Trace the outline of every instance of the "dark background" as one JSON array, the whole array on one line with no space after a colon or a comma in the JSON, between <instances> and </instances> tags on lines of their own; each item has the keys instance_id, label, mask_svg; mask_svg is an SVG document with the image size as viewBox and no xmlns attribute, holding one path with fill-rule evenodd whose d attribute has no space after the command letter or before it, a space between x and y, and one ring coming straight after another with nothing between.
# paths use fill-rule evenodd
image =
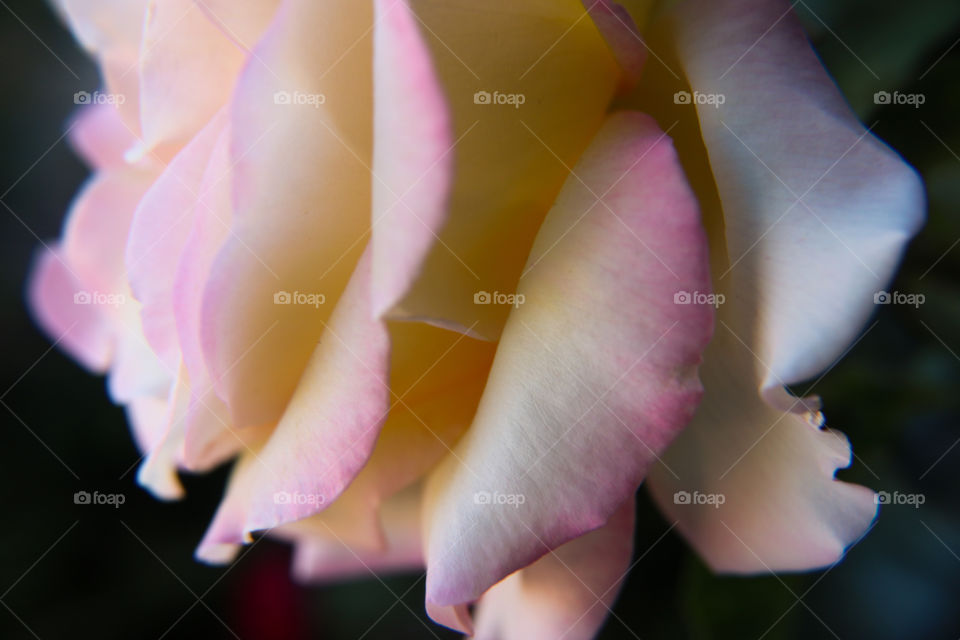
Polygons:
<instances>
[{"instance_id":1,"label":"dark background","mask_svg":"<svg viewBox=\"0 0 960 640\"><path fill-rule=\"evenodd\" d=\"M0 633L1 638L339 638L452 638L423 615L423 579L418 575L305 588L288 580L289 550L269 539L256 543L230 568L212 568L196 563L191 556L219 499L226 471L186 480L189 499L175 504L158 503L135 485L136 452L121 410L107 401L103 380L86 374L34 328L23 306L23 281L39 242L57 237L63 215L87 171L59 138L73 106L73 92L98 87L96 72L45 3L34 0L0 0L0 145L0 242L2 313L0 381L2 542L0 549ZM958 293L960 226L955 204L960 199L960 4L954 0L876 1L810 0L796 5L821 55L862 120L924 174L930 201L928 225L911 246L893 290L926 296L922 307L880 306L873 329L814 390L823 396L830 425L848 433L859 460L840 476L881 490L924 494L922 507L886 506L873 530L831 571L778 577L734 578L712 576L673 532L640 491L636 564L601 638L771 638L957 639L960 635L960 481L960 297ZM127 502L120 508L74 505L77 490L124 493ZM922 107L874 105L877 90L924 94Z\"/></svg>"}]
</instances>

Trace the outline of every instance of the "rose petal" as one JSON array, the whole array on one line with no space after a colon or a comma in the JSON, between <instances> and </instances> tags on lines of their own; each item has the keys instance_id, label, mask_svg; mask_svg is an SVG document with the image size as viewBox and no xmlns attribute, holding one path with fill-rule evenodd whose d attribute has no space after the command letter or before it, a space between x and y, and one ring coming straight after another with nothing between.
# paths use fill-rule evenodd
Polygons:
<instances>
[{"instance_id":1,"label":"rose petal","mask_svg":"<svg viewBox=\"0 0 960 640\"><path fill-rule=\"evenodd\" d=\"M234 41L237 46L249 53L259 40L274 15L281 0L250 0L240 3L230 0L204 0L198 5L206 14L211 22L221 29L225 36Z\"/></svg>"},{"instance_id":2,"label":"rose petal","mask_svg":"<svg viewBox=\"0 0 960 640\"><path fill-rule=\"evenodd\" d=\"M66 220L62 243L62 256L90 304L95 304L100 314L111 323L114 342L107 389L115 402L122 403L140 395L165 394L174 375L165 369L144 340L138 303L131 297L124 262L124 251L133 214L139 202L157 176L153 171L127 167L100 172L93 177L76 199Z\"/></svg>"},{"instance_id":3,"label":"rose petal","mask_svg":"<svg viewBox=\"0 0 960 640\"><path fill-rule=\"evenodd\" d=\"M669 21L670 37L692 88L704 96L724 96L723 104L697 103L696 110L723 206L731 273L738 274L739 287L729 291L739 304L749 306L755 315L745 335L756 332L750 343L766 366L761 383L768 401L783 406L781 386L813 378L831 364L853 340L874 308L873 295L888 283L906 242L921 225L924 210L922 185L913 170L881 142L865 131L820 63L787 2L759 2L755 0L692 1L681 4Z\"/></svg>"},{"instance_id":4,"label":"rose petal","mask_svg":"<svg viewBox=\"0 0 960 640\"><path fill-rule=\"evenodd\" d=\"M256 425L277 420L289 399L328 318L332 304L317 309L303 304L276 304L274 296L279 292L321 294L333 302L340 295L364 246L364 235L369 229L369 160L371 144L371 50L368 33L373 18L368 4L342 0L319 3L302 0L286 0L238 81L231 108L234 219L231 233L214 262L205 289L201 323L203 352L218 395L226 401L237 426ZM331 26L318 35L317 25Z\"/></svg>"},{"instance_id":5,"label":"rose petal","mask_svg":"<svg viewBox=\"0 0 960 640\"><path fill-rule=\"evenodd\" d=\"M177 472L177 452L183 441L183 418L189 396L189 390L182 367L163 402L162 413L154 414L149 418L157 424L162 425L162 434L157 443L149 450L138 471L137 482L160 500L178 500L183 498L185 493Z\"/></svg>"},{"instance_id":6,"label":"rose petal","mask_svg":"<svg viewBox=\"0 0 960 640\"><path fill-rule=\"evenodd\" d=\"M233 456L238 450L237 438L230 432L233 428L227 407L214 391L201 346L201 313L202 297L215 256L228 236L233 213L230 192L232 169L229 151L230 131L228 125L220 134L212 151L200 185L193 213L194 222L181 254L174 281L173 304L179 345L187 375L191 394L185 417L181 461L186 468L197 471L211 468Z\"/></svg>"},{"instance_id":7,"label":"rose petal","mask_svg":"<svg viewBox=\"0 0 960 640\"><path fill-rule=\"evenodd\" d=\"M812 569L839 561L846 549L869 527L877 510L872 490L836 480L833 474L851 463L851 450L844 435L820 427L822 415L780 412L757 397L756 361L721 314L722 325L706 353L701 371L706 393L694 419L663 456L664 465L654 465L647 484L658 505L714 570L739 573Z\"/></svg>"},{"instance_id":8,"label":"rose petal","mask_svg":"<svg viewBox=\"0 0 960 640\"><path fill-rule=\"evenodd\" d=\"M164 500L179 500L185 495L178 476L178 470L183 469L197 470L184 462L183 449L185 443L189 412L194 399L185 368L181 366L173 383L169 385L169 391L163 402L162 416L155 414L148 416L151 421L151 429L159 429L159 439L150 449L138 472L138 482L157 497ZM222 442L215 443L223 449L226 441L230 441L230 456L239 451L256 452L273 427L250 428L241 430L233 430L227 425L218 433ZM130 401L136 403L138 397ZM207 470L207 466L200 469Z\"/></svg>"},{"instance_id":9,"label":"rose petal","mask_svg":"<svg viewBox=\"0 0 960 640\"><path fill-rule=\"evenodd\" d=\"M55 4L67 20L71 31L77 39L86 49L96 52L115 47L128 47L139 44L142 26L149 2L148 0L56 0Z\"/></svg>"},{"instance_id":10,"label":"rose petal","mask_svg":"<svg viewBox=\"0 0 960 640\"><path fill-rule=\"evenodd\" d=\"M69 139L73 148L94 169L112 169L122 167L128 163L123 154L136 143L136 139L122 121L115 106L103 103L87 106L80 109L74 118L69 131Z\"/></svg>"},{"instance_id":11,"label":"rose petal","mask_svg":"<svg viewBox=\"0 0 960 640\"><path fill-rule=\"evenodd\" d=\"M335 504L349 484L350 500L367 505L374 514L381 501L414 481L448 452L472 419L492 357L492 345L429 326L403 323L388 334L386 324L375 319L371 309L370 290L372 253L368 249L339 303L283 416L260 455L263 464L256 469L260 476L253 484L247 530L262 529L297 520ZM273 498L279 492L323 497L314 502L278 504Z\"/></svg>"},{"instance_id":12,"label":"rose petal","mask_svg":"<svg viewBox=\"0 0 960 640\"><path fill-rule=\"evenodd\" d=\"M479 291L513 292L537 230L569 170L601 124L621 71L578 0L536 0L520 4L507 0L487 1L480 12L473 1L459 0L439 3L415 0L410 3L426 39L435 70L446 95L452 116L454 148L449 152L457 171L450 193L448 221L434 239L430 224L420 225L418 247L429 240L433 243L417 279L387 314L387 318L421 320L461 331L473 326L473 335L496 339L508 314L502 305L475 306L472 296ZM484 93L500 96L522 95L523 105L483 103ZM412 246L409 235L397 235L395 241L402 247Z\"/></svg>"},{"instance_id":13,"label":"rose petal","mask_svg":"<svg viewBox=\"0 0 960 640\"><path fill-rule=\"evenodd\" d=\"M70 271L57 249L48 249L41 253L33 266L28 285L28 296L29 306L37 322L50 337L73 358L90 370L97 373L104 373L112 359L114 344L113 325L97 305L78 304L78 297L88 293Z\"/></svg>"},{"instance_id":14,"label":"rose petal","mask_svg":"<svg viewBox=\"0 0 960 640\"><path fill-rule=\"evenodd\" d=\"M229 151L230 129L229 123L220 134L211 152L198 189L193 215L193 223L180 255L174 281L173 304L178 334L178 339L184 362L194 387L209 376L202 351L200 330L202 295L216 254L228 237L233 214L230 192L230 184L232 175Z\"/></svg>"},{"instance_id":15,"label":"rose petal","mask_svg":"<svg viewBox=\"0 0 960 640\"><path fill-rule=\"evenodd\" d=\"M228 236L233 213L230 198L231 159L229 151L230 133L228 124L220 133L212 150L198 190L193 212L193 225L181 252L173 283L172 300L178 343L189 383L190 395L184 417L183 435L179 456L180 465L192 471L206 471L228 460L243 448L226 406L214 391L200 344L201 300L214 258Z\"/></svg>"},{"instance_id":16,"label":"rose petal","mask_svg":"<svg viewBox=\"0 0 960 640\"><path fill-rule=\"evenodd\" d=\"M622 90L628 91L639 82L647 56L647 50L636 24L630 14L623 6L612 0L582 0L596 26L612 51L624 74L621 84Z\"/></svg>"},{"instance_id":17,"label":"rose petal","mask_svg":"<svg viewBox=\"0 0 960 640\"><path fill-rule=\"evenodd\" d=\"M372 550L381 549L379 515L381 503L414 482L447 453L468 426L480 396L493 353L493 345L423 324L402 323L388 333L385 323L375 319L370 306L371 251L366 252L338 305L283 417L257 456L257 464L238 465L232 484L244 487L241 498L232 498L223 517L218 518L210 540L234 545L245 540L248 531L274 528L323 511L323 523L354 521L351 540L366 539ZM278 500L277 495L306 496L302 499Z\"/></svg>"},{"instance_id":18,"label":"rose petal","mask_svg":"<svg viewBox=\"0 0 960 640\"><path fill-rule=\"evenodd\" d=\"M227 489L214 517L195 553L197 559L210 564L223 564L231 562L236 556L242 543L252 542L252 537L243 531L243 523L246 513L249 493L252 489L252 481L256 476L248 470L258 463L259 447L255 445L252 450L241 454L236 461L227 484Z\"/></svg>"},{"instance_id":19,"label":"rose petal","mask_svg":"<svg viewBox=\"0 0 960 640\"><path fill-rule=\"evenodd\" d=\"M632 111L612 115L567 181L539 234L519 290L526 300L511 312L473 425L430 483L427 600L435 606L462 605L473 601L496 582L557 546L601 526L638 486L650 464L691 416L701 392L695 369L713 326L710 306L674 304L676 291L709 291L706 244L697 208L668 138L649 117ZM503 505L491 510L482 497L524 495L523 507Z\"/></svg>"},{"instance_id":20,"label":"rose petal","mask_svg":"<svg viewBox=\"0 0 960 640\"><path fill-rule=\"evenodd\" d=\"M160 445L164 437L167 426L168 405L166 397L148 396L140 396L131 400L125 407L125 412L139 451L145 455L152 451Z\"/></svg>"},{"instance_id":21,"label":"rose petal","mask_svg":"<svg viewBox=\"0 0 960 640\"><path fill-rule=\"evenodd\" d=\"M605 525L563 545L527 567L511 575L484 594L477 608L474 638L482 640L592 640L604 622L629 568L633 545L634 521L634 501L632 496L611 518Z\"/></svg>"},{"instance_id":22,"label":"rose petal","mask_svg":"<svg viewBox=\"0 0 960 640\"><path fill-rule=\"evenodd\" d=\"M124 404L139 396L146 395L166 394L176 376L176 369L167 368L150 347L144 336L139 305L129 297L129 292L124 303L117 308L113 318L117 326L115 354L108 376L107 385L108 393L114 402Z\"/></svg>"},{"instance_id":23,"label":"rose petal","mask_svg":"<svg viewBox=\"0 0 960 640\"><path fill-rule=\"evenodd\" d=\"M429 51L420 34L419 27L405 0L379 0L375 3L374 56L374 151L372 207L373 217L373 286L374 311L378 316L393 306L412 284L445 219L448 193L453 171L451 123L444 95L435 74Z\"/></svg>"},{"instance_id":24,"label":"rose petal","mask_svg":"<svg viewBox=\"0 0 960 640\"><path fill-rule=\"evenodd\" d=\"M141 199L157 176L156 172L125 168L116 170L99 172L85 185L71 207L64 224L62 245L64 258L80 282L91 293L126 295L129 293L124 262L124 252L133 214Z\"/></svg>"},{"instance_id":25,"label":"rose petal","mask_svg":"<svg viewBox=\"0 0 960 640\"><path fill-rule=\"evenodd\" d=\"M107 92L111 94L120 118L133 136L139 136L139 82L138 69L142 32L149 4L149 0L56 0L56 4L76 38L87 50L96 55Z\"/></svg>"},{"instance_id":26,"label":"rose petal","mask_svg":"<svg viewBox=\"0 0 960 640\"><path fill-rule=\"evenodd\" d=\"M156 175L152 172L131 167L100 172L88 183L77 197L67 218L60 247L40 262L31 289L31 300L40 323L57 339L65 332L62 343L67 350L87 366L100 370L110 366L108 389L114 402L125 402L141 394L165 393L171 377L163 368L143 340L137 303L132 298L127 284L123 258L126 237L134 209Z\"/></svg>"},{"instance_id":27,"label":"rose petal","mask_svg":"<svg viewBox=\"0 0 960 640\"><path fill-rule=\"evenodd\" d=\"M372 449L365 439L374 435L358 428L344 434L351 437L330 439L322 415L335 411L345 415L360 402L348 396L325 392L321 376L306 377L297 393L317 405L292 405L270 440L272 458L262 457L264 464L252 469L260 475L251 494L251 502L273 514L267 521L276 525L323 509L324 522L354 520L366 534L352 533L353 539L378 540L380 505L419 479L446 456L471 423L495 349L492 344L420 323L401 323L391 328L390 383L389 412ZM324 501L299 506L270 504L278 491L299 491L306 495L324 495ZM349 336L331 324L329 333L346 343ZM317 458L322 453L328 461L310 466L307 451ZM317 362L336 371L338 363L317 357ZM345 345L354 350L357 362L364 349L360 344ZM381 542L370 542L369 548L383 550ZM353 477L345 490L340 479ZM370 431L376 431L376 419Z\"/></svg>"},{"instance_id":28,"label":"rose petal","mask_svg":"<svg viewBox=\"0 0 960 640\"><path fill-rule=\"evenodd\" d=\"M255 482L245 530L265 529L311 515L333 501L353 479L368 459L390 405L389 386L390 344L386 325L375 319L371 310L370 282L371 256L369 252L364 255L325 330L278 425L260 455L259 480ZM278 503L274 498L278 492L318 496L318 501Z\"/></svg>"},{"instance_id":29,"label":"rose petal","mask_svg":"<svg viewBox=\"0 0 960 640\"><path fill-rule=\"evenodd\" d=\"M386 501L381 510L381 520L386 539L384 549L374 551L353 547L334 527L330 527L325 536L317 535L300 536L296 543L293 561L293 573L298 580L309 582L323 582L351 577L366 577L402 571L420 570L424 567L420 523L420 486L415 486Z\"/></svg>"},{"instance_id":30,"label":"rose petal","mask_svg":"<svg viewBox=\"0 0 960 640\"><path fill-rule=\"evenodd\" d=\"M495 349L493 344L420 323L396 323L391 329L390 411L369 460L337 502L329 508L336 509L341 500L349 498L354 502L366 505L375 514L381 502L421 477L447 454L470 425L483 389Z\"/></svg>"},{"instance_id":31,"label":"rose petal","mask_svg":"<svg viewBox=\"0 0 960 640\"><path fill-rule=\"evenodd\" d=\"M210 159L213 148L225 126L225 117L215 119L179 153L142 198L133 217L127 242L125 262L130 285L135 296L142 304L141 311L145 336L152 347L171 370L176 370L181 359L173 307L173 290L176 270L194 221L194 209L200 194L201 183Z\"/></svg>"},{"instance_id":32,"label":"rose petal","mask_svg":"<svg viewBox=\"0 0 960 640\"><path fill-rule=\"evenodd\" d=\"M140 114L143 139L141 152L162 145L179 145L185 143L207 123L226 103L247 54L229 39L195 0L153 0L145 26L139 66L140 88Z\"/></svg>"},{"instance_id":33,"label":"rose petal","mask_svg":"<svg viewBox=\"0 0 960 640\"><path fill-rule=\"evenodd\" d=\"M824 370L849 344L870 311L873 293L885 285L906 240L919 223L923 197L915 175L898 157L862 129L821 66L786 4L739 2L691 3L689 11L660 24L658 41L672 43L694 90L725 96L723 105L699 104L696 109L723 209L723 223L711 227L721 241L715 265L720 289L730 303L717 340L707 353L704 376L707 392L702 409L665 458L673 473L661 468L651 471L650 488L667 514L680 519L680 528L714 569L737 572L811 569L835 562L871 523L875 510L870 490L834 480L835 471L850 464L850 447L840 434L819 429L818 398L796 399L784 390L784 383L797 383ZM723 493L728 501L720 508L692 508L671 504L677 490ZM759 388L766 405L752 395Z\"/></svg>"},{"instance_id":34,"label":"rose petal","mask_svg":"<svg viewBox=\"0 0 960 640\"><path fill-rule=\"evenodd\" d=\"M196 553L198 559L213 564L229 563L239 550L240 545L253 541L244 524L249 513L250 499L259 478L275 469L267 465L260 456L265 442L270 433L270 429L245 429L239 433L251 434L235 464L227 485L226 493ZM364 553L383 552L387 550L387 539L382 529L379 515L369 510L365 505L345 495L330 509L322 513L271 529L270 533L277 537L294 541L337 538L356 551ZM279 503L284 499L295 499L288 491L271 496Z\"/></svg>"}]
</instances>

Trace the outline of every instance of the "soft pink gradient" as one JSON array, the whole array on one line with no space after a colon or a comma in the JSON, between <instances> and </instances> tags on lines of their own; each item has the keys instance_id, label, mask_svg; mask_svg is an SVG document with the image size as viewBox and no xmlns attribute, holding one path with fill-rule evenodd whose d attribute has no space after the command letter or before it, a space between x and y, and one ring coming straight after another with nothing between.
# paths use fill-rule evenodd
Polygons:
<instances>
[{"instance_id":1,"label":"soft pink gradient","mask_svg":"<svg viewBox=\"0 0 960 640\"><path fill-rule=\"evenodd\" d=\"M822 373L855 338L922 217L923 193L914 171L855 120L782 0L686 0L653 17L637 3L608 0L250 0L55 0L64 19L101 68L104 90L125 100L83 107L71 123L70 142L95 172L72 204L62 235L38 253L27 295L38 324L86 369L107 375L110 399L124 406L143 459L137 480L160 499L183 499L180 471L202 472L233 459L225 494L195 554L202 562L227 563L259 531L292 544L294 575L307 581L426 568L426 610L437 622L488 640L591 639L602 625L631 561L635 492L646 479L656 502L712 569L739 573L812 569L836 562L876 517L872 490L834 478L853 455L845 436L824 428L817 398L793 398L784 387ZM676 105L658 123L637 105L670 100L651 65L677 65L677 84L724 97L722 105ZM722 509L677 503L677 491L724 494ZM669 135L680 119L693 119L696 143ZM683 294L726 296L724 305L682 304Z\"/></svg>"}]
</instances>

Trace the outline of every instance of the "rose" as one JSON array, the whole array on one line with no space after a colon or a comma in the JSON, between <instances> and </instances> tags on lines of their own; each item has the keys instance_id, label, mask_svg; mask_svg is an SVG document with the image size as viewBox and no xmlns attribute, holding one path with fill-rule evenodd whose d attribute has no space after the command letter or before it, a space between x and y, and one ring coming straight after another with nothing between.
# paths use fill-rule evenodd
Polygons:
<instances>
[{"instance_id":1,"label":"rose","mask_svg":"<svg viewBox=\"0 0 960 640\"><path fill-rule=\"evenodd\" d=\"M267 530L294 543L296 573L311 580L352 570L427 566L427 609L436 621L485 636L586 638L595 634L629 564L634 491L645 477L658 504L713 569L740 572L807 569L835 562L875 516L873 492L832 477L851 458L847 442L823 427L816 398L793 398L784 387L819 375L853 340L921 217L922 193L913 171L859 125L821 67L786 4L755 0L679 1L655 20L609 2L433 3L402 0L156 1L145 23L146 1L60 2L76 37L99 59L107 92L130 99L85 107L71 126L73 144L96 171L72 208L62 239L39 258L29 291L38 322L85 366L108 373L111 397L126 406L138 444L147 455L139 481L161 498L180 497L177 469L200 471L237 457L226 495L197 554L206 561L228 561L253 530ZM111 292L131 302L116 306L72 304L81 291ZM722 306L676 302L678 292L711 293L711 276ZM523 305L474 304L477 291L523 296ZM276 292L311 292L326 304L274 304ZM723 505L680 504L673 495L724 495ZM476 495L523 496L523 508L474 499ZM476 99L492 94L523 97L523 106ZM323 501L276 500L277 495L322 495Z\"/></svg>"}]
</instances>

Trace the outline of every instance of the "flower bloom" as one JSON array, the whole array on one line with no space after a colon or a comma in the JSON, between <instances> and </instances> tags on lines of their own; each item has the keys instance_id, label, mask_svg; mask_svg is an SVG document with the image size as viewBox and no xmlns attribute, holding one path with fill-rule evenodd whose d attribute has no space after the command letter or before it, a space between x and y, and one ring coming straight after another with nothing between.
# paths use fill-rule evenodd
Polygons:
<instances>
[{"instance_id":1,"label":"flower bloom","mask_svg":"<svg viewBox=\"0 0 960 640\"><path fill-rule=\"evenodd\" d=\"M876 516L874 493L833 477L852 457L844 436L824 428L817 397L793 397L785 388L820 376L851 345L922 217L924 194L914 171L860 125L813 53L796 19L782 0L684 0L654 14L638 3L603 0L248 0L57 0L66 21L102 67L103 92L85 94L69 138L95 171L69 212L62 238L39 257L28 291L37 320L80 364L107 375L110 397L125 407L144 459L137 478L159 498L181 498L178 471L201 472L235 459L226 494L196 554L207 562L228 562L255 531L292 542L296 575L314 581L356 572L427 568L426 608L435 621L488 639L591 638L602 623L631 561L635 492L643 480L661 510L712 568L729 573L811 569L836 562Z\"/></svg>"}]
</instances>

